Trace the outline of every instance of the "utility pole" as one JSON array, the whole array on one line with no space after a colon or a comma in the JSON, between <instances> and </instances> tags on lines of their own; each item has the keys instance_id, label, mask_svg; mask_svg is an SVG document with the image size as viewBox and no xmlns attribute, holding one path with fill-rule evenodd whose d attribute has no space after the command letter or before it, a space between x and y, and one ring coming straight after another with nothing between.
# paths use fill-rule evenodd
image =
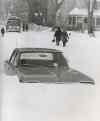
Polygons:
<instances>
[{"instance_id":1,"label":"utility pole","mask_svg":"<svg viewBox=\"0 0 100 121\"><path fill-rule=\"evenodd\" d=\"M93 15L95 7L96 0L89 0L88 7L88 32L89 34L93 34L94 29L94 25L92 24L94 24L93 19Z\"/></svg>"}]
</instances>

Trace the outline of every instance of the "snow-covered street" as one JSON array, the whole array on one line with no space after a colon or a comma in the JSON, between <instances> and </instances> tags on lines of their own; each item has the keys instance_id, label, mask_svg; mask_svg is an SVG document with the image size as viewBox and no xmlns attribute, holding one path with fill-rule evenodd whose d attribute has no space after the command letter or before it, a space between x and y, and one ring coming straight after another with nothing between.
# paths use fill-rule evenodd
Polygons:
<instances>
[{"instance_id":1,"label":"snow-covered street","mask_svg":"<svg viewBox=\"0 0 100 121\"><path fill-rule=\"evenodd\" d=\"M69 62L70 66L75 68L85 73L89 73L87 74L93 77L93 78L97 78L97 73L99 72L94 72L98 70L97 68L100 62L100 56L99 52L98 54L100 45L99 38L99 32L96 32L96 36L95 38L91 37L91 39L87 34L87 33L84 34L75 32L71 32L71 34L69 42L65 48L62 47L62 42L61 45L59 47L55 46L55 43L52 43L53 36L53 32L49 30L44 30L46 31L42 31L38 32L34 31L19 33L6 33L5 37L2 40L2 44L4 56L4 60L9 58L13 49L17 47L29 47L52 48L59 49L62 51Z\"/></svg>"},{"instance_id":2,"label":"snow-covered street","mask_svg":"<svg viewBox=\"0 0 100 121\"><path fill-rule=\"evenodd\" d=\"M100 33L99 31L95 33L95 38L93 37L90 38L87 33L71 32L70 40L69 41L66 47L62 47L62 43L58 48L54 43L52 43L53 36L53 32L48 29L47 30L36 32L38 31L33 31L18 33L6 33L3 39L1 36L1 51L0 55L1 54L0 58L2 58L0 62L1 67L2 66L4 60L8 59L13 49L17 47L34 47L59 49L59 50L63 51L64 54L69 63L70 67L71 67L82 72L86 74L94 79L96 84L93 86L94 85L78 84L43 84L20 84L16 76L11 77L4 74L2 70L1 75L1 90L2 106L1 110L2 112L2 121L34 121L32 120L39 121L95 121L93 120L98 121L100 120L100 114L99 116L100 108L100 93L99 95L100 89L100 81L99 83L100 78L99 74L100 66Z\"/></svg>"}]
</instances>

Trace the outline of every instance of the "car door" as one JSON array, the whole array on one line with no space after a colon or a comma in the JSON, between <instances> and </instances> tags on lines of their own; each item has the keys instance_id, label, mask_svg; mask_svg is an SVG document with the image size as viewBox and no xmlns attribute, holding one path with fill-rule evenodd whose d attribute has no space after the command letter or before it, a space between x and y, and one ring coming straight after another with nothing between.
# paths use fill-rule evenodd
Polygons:
<instances>
[{"instance_id":1,"label":"car door","mask_svg":"<svg viewBox=\"0 0 100 121\"><path fill-rule=\"evenodd\" d=\"M18 54L17 51L13 51L13 52L9 60L5 61L5 71L7 75L15 75L16 74L17 62L17 58Z\"/></svg>"}]
</instances>

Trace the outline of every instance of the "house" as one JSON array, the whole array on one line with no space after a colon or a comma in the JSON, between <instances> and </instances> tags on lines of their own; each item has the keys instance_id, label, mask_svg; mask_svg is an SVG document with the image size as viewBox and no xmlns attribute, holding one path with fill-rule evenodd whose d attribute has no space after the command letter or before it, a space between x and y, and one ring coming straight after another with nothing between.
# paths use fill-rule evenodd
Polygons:
<instances>
[{"instance_id":1,"label":"house","mask_svg":"<svg viewBox=\"0 0 100 121\"><path fill-rule=\"evenodd\" d=\"M72 9L69 13L67 23L67 27L71 29L78 30L81 28L84 30L86 30L88 26L88 9L84 8L80 9L81 8L76 8ZM95 9L93 15L93 25L95 30L99 30L98 29L100 30L100 9Z\"/></svg>"}]
</instances>

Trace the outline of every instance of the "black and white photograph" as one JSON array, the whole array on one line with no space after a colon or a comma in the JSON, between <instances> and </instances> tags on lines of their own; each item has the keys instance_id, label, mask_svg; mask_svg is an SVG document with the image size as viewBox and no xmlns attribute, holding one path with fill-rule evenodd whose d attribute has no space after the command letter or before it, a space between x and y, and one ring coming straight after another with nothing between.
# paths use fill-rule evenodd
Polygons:
<instances>
[{"instance_id":1,"label":"black and white photograph","mask_svg":"<svg viewBox=\"0 0 100 121\"><path fill-rule=\"evenodd\" d=\"M100 0L0 0L0 108L0 121L100 121L100 79L100 37Z\"/></svg>"}]
</instances>

